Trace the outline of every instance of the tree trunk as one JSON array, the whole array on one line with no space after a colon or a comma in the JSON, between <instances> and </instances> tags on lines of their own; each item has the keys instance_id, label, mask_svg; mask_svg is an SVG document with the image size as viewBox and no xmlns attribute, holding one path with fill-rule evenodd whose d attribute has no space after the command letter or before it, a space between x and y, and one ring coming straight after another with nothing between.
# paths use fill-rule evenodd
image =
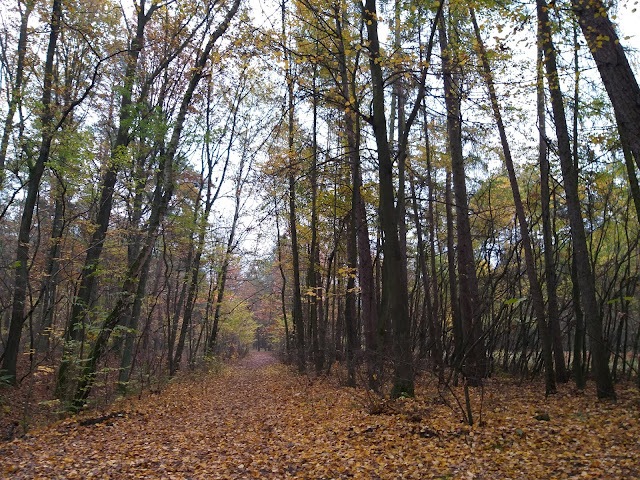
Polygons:
<instances>
[{"instance_id":1,"label":"tree trunk","mask_svg":"<svg viewBox=\"0 0 640 480\"><path fill-rule=\"evenodd\" d=\"M357 330L357 294L356 289L355 274L357 266L357 245L355 228L355 210L352 205L351 212L347 221L348 225L347 232L347 269L346 273L347 277L345 301L345 312L344 316L345 320L346 340L347 385L351 387L356 387L355 371L356 372L355 358Z\"/></svg>"},{"instance_id":2,"label":"tree trunk","mask_svg":"<svg viewBox=\"0 0 640 480\"><path fill-rule=\"evenodd\" d=\"M538 155L540 175L541 209L545 267L546 288L548 305L547 309L550 332L552 336L556 374L556 379L563 383L568 382L568 375L564 355L564 348L562 342L562 333L560 327L560 318L558 306L557 287L557 280L554 251L550 204L551 197L549 184L550 174L550 167L548 157L546 126L543 59L544 54L540 44L538 45L537 68L537 110L539 137Z\"/></svg>"},{"instance_id":3,"label":"tree trunk","mask_svg":"<svg viewBox=\"0 0 640 480\"><path fill-rule=\"evenodd\" d=\"M413 176L409 179L411 191L413 212L414 212L417 243L418 266L420 275L422 278L426 318L421 323L426 320L427 325L421 325L419 328L419 351L424 354L429 350L434 369L439 375L442 375L443 366L442 359L442 351L440 347L441 333L439 323L436 323L430 287L433 283L427 266L426 255L426 246L423 238L420 212L419 212ZM429 335L429 344L431 348L427 349L427 342L426 335L427 328Z\"/></svg>"},{"instance_id":4,"label":"tree trunk","mask_svg":"<svg viewBox=\"0 0 640 480\"><path fill-rule=\"evenodd\" d=\"M288 358L291 352L290 343L290 337L287 316L287 311L285 298L286 294L286 278L283 266L281 239L279 221L279 216L276 204L275 211L277 242L278 265L282 281L281 292L280 290L282 312L285 332L285 352Z\"/></svg>"},{"instance_id":5,"label":"tree trunk","mask_svg":"<svg viewBox=\"0 0 640 480\"><path fill-rule=\"evenodd\" d=\"M367 223L366 212L361 190L362 182L360 163L360 128L359 119L351 105L351 100L356 98L354 83L349 81L342 26L347 12L336 10L336 29L338 33L338 59L342 81L341 85L343 99L348 99L349 105L344 108L344 121L346 136L346 146L351 172L352 193L351 206L353 213L352 219L354 223L357 242L357 262L365 340L366 360L369 388L377 388L377 376L375 372L376 338L378 319L378 314L375 291L373 265L371 256L369 232Z\"/></svg>"},{"instance_id":6,"label":"tree trunk","mask_svg":"<svg viewBox=\"0 0 640 480\"><path fill-rule=\"evenodd\" d=\"M369 60L372 78L373 94L373 114L372 123L378 152L380 197L379 204L381 227L384 235L383 254L384 252L381 321L385 322L386 317L392 323L393 335L394 383L391 393L392 397L414 396L414 376L410 334L410 321L408 313L408 287L404 271L402 250L399 239L393 188L393 164L387 136L384 106L384 85L380 57L380 47L377 28L378 26L375 0L367 0L362 13L367 29L370 55Z\"/></svg>"},{"instance_id":7,"label":"tree trunk","mask_svg":"<svg viewBox=\"0 0 640 480\"><path fill-rule=\"evenodd\" d=\"M545 369L545 379L546 395L557 393L553 364L553 357L550 333L545 316L544 300L541 286L538 280L530 237L528 224L512 159L510 147L501 114L491 69L484 44L482 39L473 8L469 9L477 43L485 81L488 89L493 115L497 125L503 152L505 164L508 174L516 211L524 253L527 276L531 293L533 309L537 322Z\"/></svg>"},{"instance_id":8,"label":"tree trunk","mask_svg":"<svg viewBox=\"0 0 640 480\"><path fill-rule=\"evenodd\" d=\"M128 330L125 335L125 337L118 380L118 390L122 393L126 393L128 381L130 377L132 361L134 354L134 345L136 337L139 319L142 309L144 298L146 294L146 289L152 257L150 254L144 264L141 271L135 296L129 317Z\"/></svg>"},{"instance_id":9,"label":"tree trunk","mask_svg":"<svg viewBox=\"0 0 640 480\"><path fill-rule=\"evenodd\" d=\"M462 142L461 107L461 100L458 83L462 81L459 69L448 47L447 34L443 18L439 23L440 44L443 58L443 73L445 100L447 111L447 126L456 212L457 240L460 314L462 319L463 335L463 356L457 360L462 361L462 370L470 386L481 385L482 378L487 374L481 318L479 311L479 295L470 225Z\"/></svg>"},{"instance_id":10,"label":"tree trunk","mask_svg":"<svg viewBox=\"0 0 640 480\"><path fill-rule=\"evenodd\" d=\"M548 6L544 0L537 0L538 24L545 56L545 64L558 143L558 151L563 177L569 219L582 303L584 307L585 319L589 334L598 394L598 398L616 398L608 363L608 355L602 332L602 319L596 298L595 281L590 262L578 193L577 172L573 161L562 96L559 83L555 49L552 40L551 24L548 13Z\"/></svg>"},{"instance_id":11,"label":"tree trunk","mask_svg":"<svg viewBox=\"0 0 640 480\"><path fill-rule=\"evenodd\" d=\"M51 191L55 193L54 213L52 223L52 229L50 237L50 245L48 255L47 270L42 282L41 293L42 302L41 313L41 330L37 345L38 351L45 351L49 348L52 331L54 327L54 316L58 282L59 264L59 259L61 248L61 244L64 227L65 195L66 189L61 180L56 180L55 184L52 184Z\"/></svg>"},{"instance_id":12,"label":"tree trunk","mask_svg":"<svg viewBox=\"0 0 640 480\"><path fill-rule=\"evenodd\" d=\"M427 174L428 194L429 249L430 247L431 289L433 301L432 306L433 312L432 314L435 330L434 334L438 337L433 339L434 343L434 351L436 358L436 364L439 369L439 383L444 383L444 349L442 331L442 324L440 312L440 303L438 289L435 243L436 243L435 222L434 201L436 193L432 173L431 150L429 136L429 130L426 115L426 108L423 108L424 116L424 126Z\"/></svg>"},{"instance_id":13,"label":"tree trunk","mask_svg":"<svg viewBox=\"0 0 640 480\"><path fill-rule=\"evenodd\" d=\"M640 188L636 172L636 168L634 163L633 158L629 145L629 140L626 132L619 122L618 124L618 128L628 178L629 182L630 191L638 219L640 216Z\"/></svg>"},{"instance_id":14,"label":"tree trunk","mask_svg":"<svg viewBox=\"0 0 640 480\"><path fill-rule=\"evenodd\" d=\"M14 384L16 380L16 370L22 329L25 319L26 297L29 278L29 258L30 234L33 215L39 191L40 183L49 155L54 133L54 112L51 104L53 90L54 68L54 58L62 20L62 0L54 0L52 8L49 40L44 71L43 92L41 100L42 108L42 113L40 117L40 125L42 136L37 160L35 164L29 167L29 176L26 188L26 196L21 217L16 254L14 288L10 327L4 354L2 369Z\"/></svg>"},{"instance_id":15,"label":"tree trunk","mask_svg":"<svg viewBox=\"0 0 640 480\"><path fill-rule=\"evenodd\" d=\"M317 118L318 114L317 109L318 100L317 81L317 65L314 64L313 79L312 106L313 115L312 138L312 155L310 171L311 201L311 241L307 274L307 284L309 295L309 321L311 333L312 349L312 355L315 365L316 373L321 373L325 359L320 358L318 331L318 314L322 309L322 286L318 283L319 277L316 271L319 266L319 248L317 236L318 224L318 213L317 200L318 186L317 163L318 159L317 130Z\"/></svg>"},{"instance_id":16,"label":"tree trunk","mask_svg":"<svg viewBox=\"0 0 640 480\"><path fill-rule=\"evenodd\" d=\"M447 262L449 281L449 287L452 316L454 344L453 364L455 368L461 369L461 365L464 355L464 344L462 320L458 292L457 271L456 264L454 223L452 190L451 183L451 171L447 168L446 175L445 196L446 214L447 236Z\"/></svg>"},{"instance_id":17,"label":"tree trunk","mask_svg":"<svg viewBox=\"0 0 640 480\"><path fill-rule=\"evenodd\" d=\"M288 118L288 148L287 152L288 160L289 208L289 223L291 239L293 278L293 302L292 315L296 336L297 358L298 371L302 373L306 370L305 337L300 286L300 276L299 253L297 237L296 198L295 188L296 184L294 162L295 153L294 144L294 124L295 120L294 109L294 81L291 69L291 55L286 46L286 33L285 28L286 22L286 9L285 0L282 0L282 20L284 56L287 60L285 73L287 86Z\"/></svg>"},{"instance_id":18,"label":"tree trunk","mask_svg":"<svg viewBox=\"0 0 640 480\"><path fill-rule=\"evenodd\" d=\"M127 315L127 319L122 323L127 327L124 338L118 382L118 390L122 393L126 393L127 386L131 372L130 368L134 353L134 345L137 334L137 330L143 302L145 295L151 260L151 255L143 267L135 298L131 310ZM142 217L146 183L145 170L146 156L144 152L140 152L133 168L134 188L134 193L130 226L132 232L129 236L129 243L127 249L129 266L135 261L141 247L142 237L139 227ZM157 156L159 148L152 155Z\"/></svg>"}]
</instances>

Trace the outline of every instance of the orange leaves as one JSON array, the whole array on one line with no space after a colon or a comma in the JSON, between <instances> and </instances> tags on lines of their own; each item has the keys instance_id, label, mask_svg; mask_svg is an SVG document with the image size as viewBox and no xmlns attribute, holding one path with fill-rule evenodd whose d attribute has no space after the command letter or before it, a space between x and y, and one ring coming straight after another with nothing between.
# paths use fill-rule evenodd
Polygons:
<instances>
[{"instance_id":1,"label":"orange leaves","mask_svg":"<svg viewBox=\"0 0 640 480\"><path fill-rule=\"evenodd\" d=\"M364 392L341 387L333 380L298 377L267 353L261 351L216 376L195 375L169 385L163 393L118 406L120 411L97 417L98 423L72 418L0 447L0 476L10 478L86 478L319 479L482 479L593 478L604 479L639 478L640 466L637 433L640 421L637 389L620 389L619 403L594 402L595 394L582 395L563 385L558 395L545 399L540 385L519 386L505 379L490 379L484 392L472 391L472 405L477 419L482 408L482 426L469 427L460 423L459 413L447 406L450 393L438 394L436 382L418 384L417 398L387 401L383 414L373 415L366 412Z\"/></svg>"}]
</instances>

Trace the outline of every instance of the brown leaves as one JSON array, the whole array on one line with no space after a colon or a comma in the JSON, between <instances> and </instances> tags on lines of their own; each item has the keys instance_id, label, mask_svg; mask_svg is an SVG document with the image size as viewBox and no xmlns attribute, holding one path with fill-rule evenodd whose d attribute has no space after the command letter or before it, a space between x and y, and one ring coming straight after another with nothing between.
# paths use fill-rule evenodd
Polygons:
<instances>
[{"instance_id":1,"label":"brown leaves","mask_svg":"<svg viewBox=\"0 0 640 480\"><path fill-rule=\"evenodd\" d=\"M331 380L302 381L284 366L272 364L273 358L263 352L217 376L197 377L171 384L164 393L125 405L102 417L67 419L0 448L0 477L25 478L205 478L209 479L358 478L364 479L495 478L535 479L540 478L639 478L640 470L637 436L639 419L638 392L634 389L621 390L619 403L595 402L595 394L577 395L564 386L559 394L546 400L539 385L518 386L505 380L491 380L485 389L482 410L483 426L468 427L460 422L460 415L438 399L435 384L419 390L417 398L385 402L385 411L371 416L362 405L363 392L340 387ZM473 413L479 418L481 396L479 390L472 393Z\"/></svg>"}]
</instances>

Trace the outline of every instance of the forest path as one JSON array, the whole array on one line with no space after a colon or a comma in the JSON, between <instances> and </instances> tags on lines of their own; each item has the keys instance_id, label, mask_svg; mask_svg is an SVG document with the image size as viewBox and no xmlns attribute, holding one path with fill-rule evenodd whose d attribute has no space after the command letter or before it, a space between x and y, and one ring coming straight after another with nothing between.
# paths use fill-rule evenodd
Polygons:
<instances>
[{"instance_id":1,"label":"forest path","mask_svg":"<svg viewBox=\"0 0 640 480\"><path fill-rule=\"evenodd\" d=\"M595 402L594 395L576 395L569 390L547 400L534 388L529 389L504 382L485 388L483 426L471 428L460 423L460 412L443 404L432 383L420 386L417 400L399 400L389 405L384 415L369 415L366 410L371 404L364 392L339 386L335 378L310 380L282 364L269 352L253 352L250 356L226 368L222 374L191 374L168 385L162 393L119 402L101 419L79 416L50 425L0 447L0 478L23 479L126 479L130 478L187 479L436 479L640 478L640 448L637 441L640 413L636 388L629 390L617 404ZM534 418L538 410L550 414L550 422ZM481 402L475 391L472 400L476 414Z\"/></svg>"}]
</instances>

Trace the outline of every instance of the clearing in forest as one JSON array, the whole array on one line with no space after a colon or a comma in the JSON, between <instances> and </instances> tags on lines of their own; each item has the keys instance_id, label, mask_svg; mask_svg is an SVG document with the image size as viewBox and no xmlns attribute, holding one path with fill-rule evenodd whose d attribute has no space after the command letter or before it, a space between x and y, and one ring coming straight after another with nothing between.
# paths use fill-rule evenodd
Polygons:
<instances>
[{"instance_id":1,"label":"clearing in forest","mask_svg":"<svg viewBox=\"0 0 640 480\"><path fill-rule=\"evenodd\" d=\"M142 399L122 401L103 417L72 417L0 446L0 478L53 478L76 479L94 478L239 479L247 478L370 479L492 479L589 478L607 479L640 478L639 410L637 389L619 387L620 398L617 403L597 402L592 391L581 395L564 385L558 395L545 399L540 385L520 386L506 380L489 380L482 399L482 425L470 427L462 423L452 394L439 396L435 382L419 382L416 398L384 403L383 414L368 414L372 401L364 392L339 386L335 378L313 380L296 375L267 352L255 352L240 363L227 368L223 374L191 376L169 385L161 394L151 394ZM472 392L473 407L479 421L481 392Z\"/></svg>"}]
</instances>

